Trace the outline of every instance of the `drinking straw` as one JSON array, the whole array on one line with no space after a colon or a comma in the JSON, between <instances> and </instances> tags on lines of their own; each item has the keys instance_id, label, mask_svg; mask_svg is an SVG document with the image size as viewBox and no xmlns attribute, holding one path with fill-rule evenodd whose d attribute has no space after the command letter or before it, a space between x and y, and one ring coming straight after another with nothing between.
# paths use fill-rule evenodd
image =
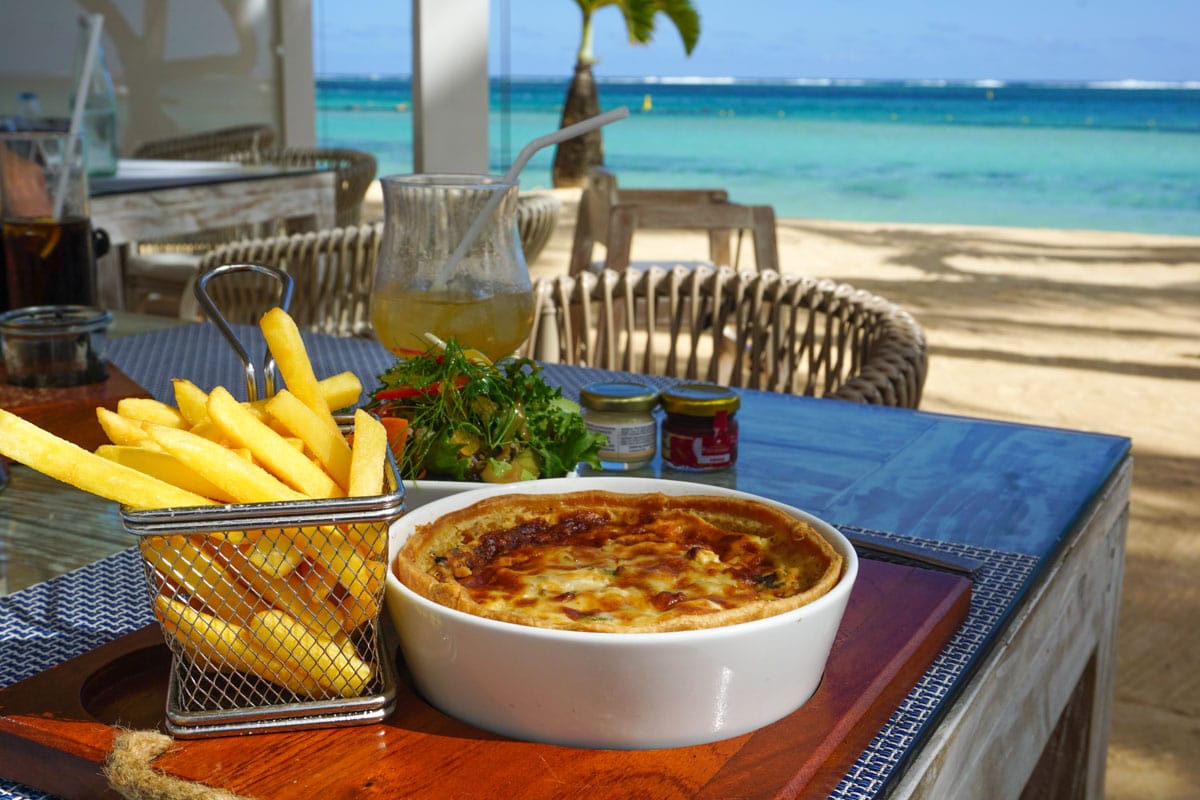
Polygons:
<instances>
[{"instance_id":1,"label":"drinking straw","mask_svg":"<svg viewBox=\"0 0 1200 800\"><path fill-rule=\"evenodd\" d=\"M76 87L76 93L69 126L62 166L53 198L53 217L56 221L60 219L65 198L66 187L70 172L71 162L80 133L87 96L94 64L97 58L104 18L102 14L89 15L90 25L89 36L79 82Z\"/></svg>"},{"instance_id":2,"label":"drinking straw","mask_svg":"<svg viewBox=\"0 0 1200 800\"><path fill-rule=\"evenodd\" d=\"M504 183L513 183L520 172L536 152L545 147L578 136L629 116L629 110L625 105L535 138L525 145L502 178ZM473 245L504 196L502 192L496 192L472 223L458 246L438 272L436 283L440 284L444 282Z\"/></svg>"}]
</instances>

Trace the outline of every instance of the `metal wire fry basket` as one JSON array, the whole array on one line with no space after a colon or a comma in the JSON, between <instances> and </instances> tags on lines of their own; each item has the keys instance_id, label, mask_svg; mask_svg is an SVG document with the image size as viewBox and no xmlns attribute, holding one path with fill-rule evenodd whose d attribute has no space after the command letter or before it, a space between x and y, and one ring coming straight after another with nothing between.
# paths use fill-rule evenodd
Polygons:
<instances>
[{"instance_id":1,"label":"metal wire fry basket","mask_svg":"<svg viewBox=\"0 0 1200 800\"><path fill-rule=\"evenodd\" d=\"M181 738L368 723L386 717L395 706L396 676L382 626L389 526L404 512L404 489L394 457L389 449L384 470L384 495L139 511L121 508L123 528L139 537L151 606L173 656L166 708L166 729ZM208 282L225 275L255 272L280 284L279 305L287 311L294 286L288 274L259 264L224 265L200 277L194 289L199 302L241 361L249 401L259 396L259 377L263 382L263 398L274 394L277 367L268 349L259 373L251 357L208 293ZM343 435L353 431L353 417L337 418Z\"/></svg>"},{"instance_id":2,"label":"metal wire fry basket","mask_svg":"<svg viewBox=\"0 0 1200 800\"><path fill-rule=\"evenodd\" d=\"M120 512L124 530L139 536L150 601L173 656L166 711L168 732L181 738L365 723L385 718L394 707L396 678L382 628L388 528L404 511L404 491L394 459L389 454L385 478L387 493L379 496Z\"/></svg>"}]
</instances>

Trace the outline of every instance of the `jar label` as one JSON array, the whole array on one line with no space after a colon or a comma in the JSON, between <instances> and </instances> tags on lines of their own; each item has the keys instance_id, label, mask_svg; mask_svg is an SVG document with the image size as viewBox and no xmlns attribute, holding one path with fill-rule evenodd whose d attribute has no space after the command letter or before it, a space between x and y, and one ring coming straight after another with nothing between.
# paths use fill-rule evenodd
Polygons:
<instances>
[{"instance_id":1,"label":"jar label","mask_svg":"<svg viewBox=\"0 0 1200 800\"><path fill-rule=\"evenodd\" d=\"M606 435L609 441L600 452L601 458L611 455L645 454L647 451L652 455L656 447L657 424L652 418L649 422L626 425L608 425L587 421L587 426L592 432Z\"/></svg>"},{"instance_id":2,"label":"jar label","mask_svg":"<svg viewBox=\"0 0 1200 800\"><path fill-rule=\"evenodd\" d=\"M738 437L737 427L728 423L728 412L718 412L714 417L711 429L702 432L695 429L680 431L674 430L670 426L664 427L663 445L664 457L670 465L685 469L717 469L731 466L736 460Z\"/></svg>"}]
</instances>

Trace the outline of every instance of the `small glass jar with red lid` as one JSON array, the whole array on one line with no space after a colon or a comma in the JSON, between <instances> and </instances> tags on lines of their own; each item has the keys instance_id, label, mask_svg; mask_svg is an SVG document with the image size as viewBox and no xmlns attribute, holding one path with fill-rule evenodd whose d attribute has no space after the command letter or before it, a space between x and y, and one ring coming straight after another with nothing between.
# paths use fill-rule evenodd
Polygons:
<instances>
[{"instance_id":1,"label":"small glass jar with red lid","mask_svg":"<svg viewBox=\"0 0 1200 800\"><path fill-rule=\"evenodd\" d=\"M661 400L666 416L662 425L662 441L660 450L664 463L671 468L686 471L708 471L729 468L736 464L738 445L738 428L736 413L740 406L740 396L728 387L705 383L684 383L662 390Z\"/></svg>"}]
</instances>

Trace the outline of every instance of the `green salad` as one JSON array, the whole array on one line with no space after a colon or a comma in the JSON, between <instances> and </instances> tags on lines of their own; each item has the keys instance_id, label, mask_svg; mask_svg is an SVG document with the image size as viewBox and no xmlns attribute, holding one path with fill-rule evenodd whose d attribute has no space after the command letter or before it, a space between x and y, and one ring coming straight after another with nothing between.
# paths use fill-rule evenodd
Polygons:
<instances>
[{"instance_id":1,"label":"green salad","mask_svg":"<svg viewBox=\"0 0 1200 800\"><path fill-rule=\"evenodd\" d=\"M452 338L443 346L424 351L403 351L399 360L378 378L381 384L364 407L381 417L407 420L407 437L398 453L402 478L502 482L566 476L582 462L599 468L598 451L606 439L587 430L576 403L562 396L560 388L549 386L540 375L541 367L530 359L507 359L494 363L476 351L463 348Z\"/></svg>"}]
</instances>

